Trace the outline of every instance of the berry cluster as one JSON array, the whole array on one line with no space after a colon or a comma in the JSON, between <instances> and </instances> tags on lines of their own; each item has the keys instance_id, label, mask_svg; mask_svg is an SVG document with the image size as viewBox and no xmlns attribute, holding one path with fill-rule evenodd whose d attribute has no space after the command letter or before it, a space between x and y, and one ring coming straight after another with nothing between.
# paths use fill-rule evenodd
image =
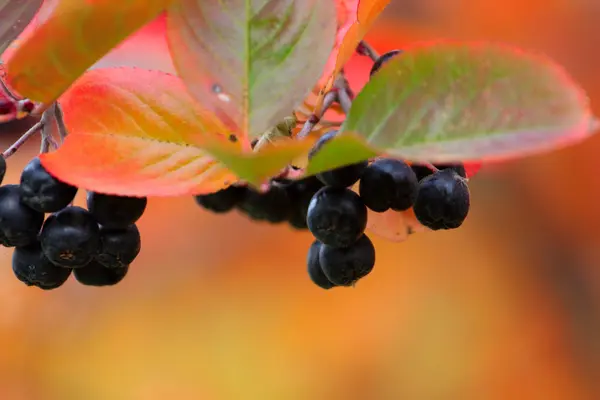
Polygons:
<instances>
[{"instance_id":1,"label":"berry cluster","mask_svg":"<svg viewBox=\"0 0 600 400\"><path fill-rule=\"evenodd\" d=\"M57 180L45 170L37 156L30 161L22 171L19 184L7 184L0 186L0 245L13 248L12 269L17 278L28 286L35 286L45 290L55 289L64 284L72 273L77 281L86 286L102 286L113 285L121 281L127 273L130 265L140 252L141 239L136 223L145 210L147 199L114 196L87 192L87 209L72 205L78 188ZM0 184L6 172L6 160L0 156Z\"/></svg>"},{"instance_id":2,"label":"berry cluster","mask_svg":"<svg viewBox=\"0 0 600 400\"><path fill-rule=\"evenodd\" d=\"M237 209L254 220L276 223L286 222L296 229L308 229L315 238L308 252L307 260L309 277L319 287L328 289L338 286L351 286L371 272L375 264L375 247L365 232L369 210L380 213L390 210L400 212L413 208L416 217L421 224L433 230L459 228L469 212L470 198L464 166L459 164L427 166L423 165L409 165L401 160L390 158L380 158L341 167L296 181L272 180L267 192L260 192L248 187L235 185L211 194L196 196L197 203L204 208L213 212L222 213ZM338 132L332 131L322 136L316 144L309 158ZM350 188L358 183L358 193Z\"/></svg>"}]
</instances>

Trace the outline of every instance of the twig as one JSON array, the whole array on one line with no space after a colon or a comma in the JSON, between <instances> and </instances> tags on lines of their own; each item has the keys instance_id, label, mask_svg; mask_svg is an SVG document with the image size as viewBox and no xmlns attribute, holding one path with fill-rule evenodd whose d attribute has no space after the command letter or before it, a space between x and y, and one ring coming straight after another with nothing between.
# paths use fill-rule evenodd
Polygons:
<instances>
[{"instance_id":1,"label":"twig","mask_svg":"<svg viewBox=\"0 0 600 400\"><path fill-rule=\"evenodd\" d=\"M57 121L55 115L56 103L54 103L42 114L41 121L42 125L41 138L40 153L47 153L52 145L56 149L58 146L54 138L54 132L57 128Z\"/></svg>"},{"instance_id":2,"label":"twig","mask_svg":"<svg viewBox=\"0 0 600 400\"><path fill-rule=\"evenodd\" d=\"M6 159L13 155L24 143L43 128L43 124L42 121L39 121L35 124L26 132L14 143L6 150L1 155Z\"/></svg>"},{"instance_id":3,"label":"twig","mask_svg":"<svg viewBox=\"0 0 600 400\"><path fill-rule=\"evenodd\" d=\"M334 87L337 89L337 100L345 114L348 115L352 102L354 95L351 90L348 82L345 76L343 70L334 83Z\"/></svg>"},{"instance_id":4,"label":"twig","mask_svg":"<svg viewBox=\"0 0 600 400\"><path fill-rule=\"evenodd\" d=\"M314 113L310 115L301 130L296 136L297 139L302 139L307 137L314 128L320 121L322 117L325 113L337 100L337 90L333 90L325 94L321 113L322 114L318 115Z\"/></svg>"},{"instance_id":5,"label":"twig","mask_svg":"<svg viewBox=\"0 0 600 400\"><path fill-rule=\"evenodd\" d=\"M364 41L361 41L357 47L356 52L360 55L369 57L371 60L375 62L379 57L379 55L370 44L363 40Z\"/></svg>"},{"instance_id":6,"label":"twig","mask_svg":"<svg viewBox=\"0 0 600 400\"><path fill-rule=\"evenodd\" d=\"M59 102L55 102L54 112L54 116L55 116L58 129L59 136L61 141L61 145L63 143L68 133L65 122L64 121L64 115L62 109Z\"/></svg>"}]
</instances>

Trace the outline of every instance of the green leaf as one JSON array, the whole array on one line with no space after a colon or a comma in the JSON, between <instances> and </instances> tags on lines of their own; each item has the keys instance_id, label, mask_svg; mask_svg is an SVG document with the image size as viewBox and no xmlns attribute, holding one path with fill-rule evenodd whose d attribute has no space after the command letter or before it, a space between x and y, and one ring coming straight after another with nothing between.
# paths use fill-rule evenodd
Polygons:
<instances>
[{"instance_id":1,"label":"green leaf","mask_svg":"<svg viewBox=\"0 0 600 400\"><path fill-rule=\"evenodd\" d=\"M380 152L366 143L362 137L348 132L340 133L325 143L312 155L307 167L305 175L314 175L321 172L356 163L379 156Z\"/></svg>"},{"instance_id":2,"label":"green leaf","mask_svg":"<svg viewBox=\"0 0 600 400\"><path fill-rule=\"evenodd\" d=\"M464 160L512 158L550 150L577 142L592 135L595 123L590 112L588 99L582 90L561 67L545 57L499 44L447 42L443 41L416 46L390 61L371 79L354 101L349 114L340 131L359 132L371 145L412 161L444 162Z\"/></svg>"},{"instance_id":3,"label":"green leaf","mask_svg":"<svg viewBox=\"0 0 600 400\"><path fill-rule=\"evenodd\" d=\"M194 97L205 106L212 110L233 130L237 131L242 140L252 140L277 124L303 101L319 79L334 45L337 23L335 1L313 0L228 0L216 1L194 0L181 0L173 4L167 15L167 34L175 67Z\"/></svg>"}]
</instances>

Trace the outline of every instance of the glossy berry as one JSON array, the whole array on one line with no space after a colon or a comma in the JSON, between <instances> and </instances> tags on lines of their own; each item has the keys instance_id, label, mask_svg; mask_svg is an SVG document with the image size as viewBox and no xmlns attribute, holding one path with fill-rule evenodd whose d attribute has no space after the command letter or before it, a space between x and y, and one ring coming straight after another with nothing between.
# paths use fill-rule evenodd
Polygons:
<instances>
[{"instance_id":1,"label":"glossy berry","mask_svg":"<svg viewBox=\"0 0 600 400\"><path fill-rule=\"evenodd\" d=\"M453 164L436 164L433 166L439 170L448 169L448 168L452 169L460 176L464 178L467 177L466 171L463 163L455 163ZM417 177L419 181L434 173L429 167L422 165L418 164L414 164L411 166Z\"/></svg>"},{"instance_id":2,"label":"glossy berry","mask_svg":"<svg viewBox=\"0 0 600 400\"><path fill-rule=\"evenodd\" d=\"M96 257L96 261L108 268L124 268L133 262L140 252L141 246L141 239L139 231L136 225L131 225L124 229L115 229L100 227L100 249Z\"/></svg>"},{"instance_id":3,"label":"glossy berry","mask_svg":"<svg viewBox=\"0 0 600 400\"><path fill-rule=\"evenodd\" d=\"M337 168L327 171L325 171L317 175L318 179L325 185L337 188L346 188L352 186L360 179L363 172L366 168L368 164L368 161L357 163Z\"/></svg>"},{"instance_id":4,"label":"glossy berry","mask_svg":"<svg viewBox=\"0 0 600 400\"><path fill-rule=\"evenodd\" d=\"M375 249L371 241L366 235L362 235L353 245L346 248L338 248L325 245L321 246L319 254L319 262L326 277L333 283L339 286L350 286L371 272L375 263Z\"/></svg>"},{"instance_id":5,"label":"glossy berry","mask_svg":"<svg viewBox=\"0 0 600 400\"><path fill-rule=\"evenodd\" d=\"M368 164L367 160L358 163L347 165L317 174L317 178L325 185L338 188L345 188L354 185L360 178L364 170ZM338 131L330 131L319 138L317 142L310 151L308 158L311 159L321 150L323 146L337 135Z\"/></svg>"},{"instance_id":6,"label":"glossy berry","mask_svg":"<svg viewBox=\"0 0 600 400\"><path fill-rule=\"evenodd\" d=\"M307 178L289 183L285 187L291 200L291 211L288 220L290 225L295 228L301 230L308 229L307 222L307 213L310 202L314 194L324 186L316 177L312 176Z\"/></svg>"},{"instance_id":7,"label":"glossy berry","mask_svg":"<svg viewBox=\"0 0 600 400\"><path fill-rule=\"evenodd\" d=\"M1 155L0 156L0 184L2 183L6 173L7 167L7 163L5 158Z\"/></svg>"},{"instance_id":8,"label":"glossy berry","mask_svg":"<svg viewBox=\"0 0 600 400\"><path fill-rule=\"evenodd\" d=\"M320 255L319 255L322 244L317 240L315 240L309 249L307 259L307 264L308 274L313 283L320 287L320 288L328 290L336 286L326 277L322 269L319 259Z\"/></svg>"},{"instance_id":9,"label":"glossy berry","mask_svg":"<svg viewBox=\"0 0 600 400\"><path fill-rule=\"evenodd\" d=\"M360 195L367 207L373 211L378 212L384 212L391 208L396 211L403 211L409 209L413 204L416 198L419 185L416 174L405 162L394 159L380 159L373 162L364 172L360 182L359 189Z\"/></svg>"},{"instance_id":10,"label":"glossy berry","mask_svg":"<svg viewBox=\"0 0 600 400\"><path fill-rule=\"evenodd\" d=\"M314 237L325 244L336 247L347 247L354 243L363 233L366 227L367 221L367 209L359 195L348 189L340 189L328 187L324 187L317 192L313 197L309 205L307 216L307 225Z\"/></svg>"},{"instance_id":11,"label":"glossy berry","mask_svg":"<svg viewBox=\"0 0 600 400\"><path fill-rule=\"evenodd\" d=\"M19 187L13 184L0 186L0 244L6 247L22 246L26 246L35 242L44 221L44 214L32 209L21 202Z\"/></svg>"},{"instance_id":12,"label":"glossy berry","mask_svg":"<svg viewBox=\"0 0 600 400\"><path fill-rule=\"evenodd\" d=\"M45 222L40 233L40 240L44 254L51 262L60 267L73 268L80 268L91 262L96 255L100 247L100 231L97 223L91 214L86 210L77 206L70 206L49 216Z\"/></svg>"},{"instance_id":13,"label":"glossy berry","mask_svg":"<svg viewBox=\"0 0 600 400\"><path fill-rule=\"evenodd\" d=\"M44 255L39 242L34 243L23 247L16 247L13 253L12 260L12 268L15 275L19 280L29 286L35 286L44 290L50 290L55 289L63 285L68 279L71 273L71 269L57 267L50 262Z\"/></svg>"},{"instance_id":14,"label":"glossy berry","mask_svg":"<svg viewBox=\"0 0 600 400\"><path fill-rule=\"evenodd\" d=\"M35 157L26 166L21 174L20 185L21 200L25 204L35 210L46 213L56 212L68 206L73 200L77 192L77 188L58 180L48 173L41 163L39 157Z\"/></svg>"},{"instance_id":15,"label":"glossy berry","mask_svg":"<svg viewBox=\"0 0 600 400\"><path fill-rule=\"evenodd\" d=\"M230 186L214 193L203 195L198 195L194 197L198 205L209 211L216 213L225 213L230 211L241 202L246 192L246 188L234 185Z\"/></svg>"},{"instance_id":16,"label":"glossy berry","mask_svg":"<svg viewBox=\"0 0 600 400\"><path fill-rule=\"evenodd\" d=\"M370 72L370 77L371 77L380 70L383 65L384 65L394 57L402 53L402 50L393 50L382 55L375 61Z\"/></svg>"},{"instance_id":17,"label":"glossy berry","mask_svg":"<svg viewBox=\"0 0 600 400\"><path fill-rule=\"evenodd\" d=\"M112 286L122 281L127 274L129 266L122 268L107 268L95 261L93 261L82 268L75 269L73 272L75 278L80 284L88 286L95 286L99 287L106 286Z\"/></svg>"},{"instance_id":18,"label":"glossy berry","mask_svg":"<svg viewBox=\"0 0 600 400\"><path fill-rule=\"evenodd\" d=\"M252 219L259 221L268 221L272 223L277 223L285 221L290 214L291 208L291 202L289 196L284 187L273 183L267 192L261 193L252 189L247 190L242 201L238 206L240 210L246 214Z\"/></svg>"},{"instance_id":19,"label":"glossy berry","mask_svg":"<svg viewBox=\"0 0 600 400\"><path fill-rule=\"evenodd\" d=\"M414 212L416 217L421 224L433 230L446 229L454 229L460 227L466 218L469 211L470 203L470 198L469 189L465 180L461 177L452 169L446 169L435 173L427 177L420 182L420 187L414 207Z\"/></svg>"},{"instance_id":20,"label":"glossy berry","mask_svg":"<svg viewBox=\"0 0 600 400\"><path fill-rule=\"evenodd\" d=\"M136 223L143 214L146 208L147 202L147 197L129 197L103 194L92 192L88 192L87 197L87 208L100 225L109 228L125 228L132 224Z\"/></svg>"}]
</instances>

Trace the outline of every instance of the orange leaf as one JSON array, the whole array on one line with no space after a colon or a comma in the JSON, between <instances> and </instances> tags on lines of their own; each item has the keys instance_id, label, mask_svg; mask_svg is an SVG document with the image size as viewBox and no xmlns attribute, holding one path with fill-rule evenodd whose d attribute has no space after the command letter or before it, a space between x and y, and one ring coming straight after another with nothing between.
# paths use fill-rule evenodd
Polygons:
<instances>
[{"instance_id":1,"label":"orange leaf","mask_svg":"<svg viewBox=\"0 0 600 400\"><path fill-rule=\"evenodd\" d=\"M347 31L338 48L335 66L332 73L325 86L321 91L316 107L316 111L319 112L322 105L322 98L324 94L332 88L335 78L354 54L358 45L368 32L379 15L391 0L358 0L356 19Z\"/></svg>"},{"instance_id":2,"label":"orange leaf","mask_svg":"<svg viewBox=\"0 0 600 400\"><path fill-rule=\"evenodd\" d=\"M16 92L23 96L42 103L50 103L60 96L72 83L97 61L119 43L153 19L170 4L173 0L133 0L125 1L103 0L88 1L74 0L58 0L48 17L39 24L31 33L26 35L5 61L8 74L8 82Z\"/></svg>"},{"instance_id":3,"label":"orange leaf","mask_svg":"<svg viewBox=\"0 0 600 400\"><path fill-rule=\"evenodd\" d=\"M165 73L132 68L95 69L86 73L60 98L69 135L60 150L41 156L42 164L54 175L66 182L88 190L131 196L170 196L211 193L238 179L197 145L208 140L223 140L227 132L219 120L192 100L180 79Z\"/></svg>"}]
</instances>

